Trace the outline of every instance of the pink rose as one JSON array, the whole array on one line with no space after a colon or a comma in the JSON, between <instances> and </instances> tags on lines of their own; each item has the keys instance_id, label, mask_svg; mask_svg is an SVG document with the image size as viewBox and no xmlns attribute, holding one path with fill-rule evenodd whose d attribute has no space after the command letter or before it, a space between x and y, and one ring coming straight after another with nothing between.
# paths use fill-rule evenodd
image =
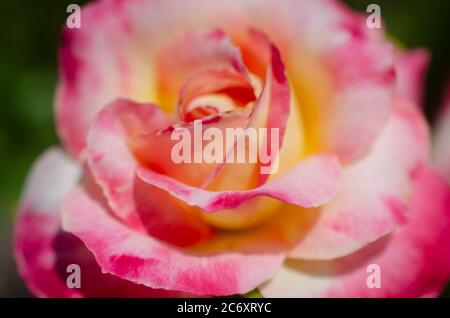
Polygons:
<instances>
[{"instance_id":1,"label":"pink rose","mask_svg":"<svg viewBox=\"0 0 450 318\"><path fill-rule=\"evenodd\" d=\"M57 148L47 151L33 167L23 196L15 233L15 252L21 275L35 295L53 297L93 297L220 296L246 293L256 288L264 297L417 297L438 295L450 274L450 187L429 166L429 129L420 110L421 80L428 56L425 51L397 52L380 31L367 28L365 16L353 12L336 1L267 1L104 0L87 5L82 12L82 28L64 30L60 54L60 78L56 99L56 120L64 150ZM280 138L271 150L279 165L274 174L261 174L262 161L241 163L175 163L171 155L175 142L171 134L180 127L192 132L195 121L222 133L228 128L277 129ZM67 287L68 265L77 264L81 271L80 289ZM234 146L223 150L227 157ZM373 276L378 269L381 281Z\"/></svg>"}]
</instances>

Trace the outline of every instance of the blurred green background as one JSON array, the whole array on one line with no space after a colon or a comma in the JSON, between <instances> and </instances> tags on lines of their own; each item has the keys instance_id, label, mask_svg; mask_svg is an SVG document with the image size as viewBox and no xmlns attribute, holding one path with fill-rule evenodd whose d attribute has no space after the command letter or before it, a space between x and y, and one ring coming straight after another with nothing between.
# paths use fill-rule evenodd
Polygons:
<instances>
[{"instance_id":1,"label":"blurred green background","mask_svg":"<svg viewBox=\"0 0 450 318\"><path fill-rule=\"evenodd\" d=\"M33 1L29 0L3 0L0 4L2 14L0 24L0 155L0 297L27 297L29 294L17 274L11 250L11 239L14 216L23 183L30 167L36 157L49 146L58 143L53 122L53 98L57 77L57 60L56 55L61 28L67 18L66 7L72 3L83 4L88 1L60 0ZM450 1L442 0L387 0L381 1L347 0L346 2L357 10L365 12L367 5L373 2L380 5L388 33L397 39L407 47L424 47L429 49L433 56L427 78L425 108L428 119L432 120L437 110L444 82L449 74L450 64ZM450 295L447 291L443 295Z\"/></svg>"}]
</instances>

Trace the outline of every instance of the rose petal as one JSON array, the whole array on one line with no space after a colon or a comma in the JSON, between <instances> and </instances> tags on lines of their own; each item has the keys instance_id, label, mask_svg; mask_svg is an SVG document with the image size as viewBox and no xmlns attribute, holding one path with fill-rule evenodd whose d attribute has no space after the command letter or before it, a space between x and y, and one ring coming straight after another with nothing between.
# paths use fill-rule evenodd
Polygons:
<instances>
[{"instance_id":1,"label":"rose petal","mask_svg":"<svg viewBox=\"0 0 450 318\"><path fill-rule=\"evenodd\" d=\"M89 126L96 113L104 106L119 97L123 98L130 97L137 101L155 101L156 97L154 82L154 68L149 52L145 47L152 37L148 34L144 37L140 29L138 17L132 13L137 3L132 4L121 1L101 1L88 5L82 9L82 28L76 29L65 28L59 53L60 69L60 80L57 91L56 100L56 116L59 135L67 148L72 154L79 156L84 149Z\"/></svg>"},{"instance_id":2,"label":"rose petal","mask_svg":"<svg viewBox=\"0 0 450 318\"><path fill-rule=\"evenodd\" d=\"M325 147L337 153L343 161L348 162L360 158L369 151L372 145L384 128L394 103L394 72L392 64L392 47L386 44L370 43L355 39L327 51L325 59L332 71L336 89L331 100L331 107L319 110L320 117L317 127ZM308 116L304 120L308 122Z\"/></svg>"},{"instance_id":3,"label":"rose petal","mask_svg":"<svg viewBox=\"0 0 450 318\"><path fill-rule=\"evenodd\" d=\"M75 297L79 295L78 291L68 289L64 282L57 274L54 267L56 261L52 245L52 240L59 228L59 204L65 194L71 190L77 183L81 174L80 168L63 154L59 149L51 149L41 156L39 160L35 163L27 181L21 204L20 211L17 217L14 235L14 252L19 268L19 272L32 292L39 296L48 296Z\"/></svg>"},{"instance_id":4,"label":"rose petal","mask_svg":"<svg viewBox=\"0 0 450 318\"><path fill-rule=\"evenodd\" d=\"M144 182L157 187L192 206L197 206L208 212L234 208L251 199L262 195L272 197L290 204L296 204L303 207L315 207L327 202L336 191L340 178L340 168L338 163L334 157L324 155L322 156L314 156L303 161L284 175L273 181L251 190L241 191L224 191L214 192L188 186L166 176L153 171L142 166L138 167L137 174Z\"/></svg>"},{"instance_id":5,"label":"rose petal","mask_svg":"<svg viewBox=\"0 0 450 318\"><path fill-rule=\"evenodd\" d=\"M244 107L249 103L255 100L254 90L247 78L241 74L237 74L233 72L218 70L207 70L193 75L183 86L180 92L179 103L181 119L186 121L186 115L189 110L190 102L203 95L214 94L225 95L230 97L230 105L220 105L221 112L230 111L234 109L234 107Z\"/></svg>"},{"instance_id":6,"label":"rose petal","mask_svg":"<svg viewBox=\"0 0 450 318\"><path fill-rule=\"evenodd\" d=\"M244 32L235 40L241 50L246 65L251 73L259 77L263 84L262 92L258 97L246 123L244 128L257 129L261 128L266 129L267 134L265 138L258 141L260 147L265 147L272 158L278 158L280 148L282 148L291 109L290 91L285 68L279 51L268 39L264 34L253 29L249 29L248 32ZM242 189L248 189L265 183L269 177L270 172L274 171L273 162L263 163L259 161L255 164L247 163L234 165L219 164L212 175L207 179L205 188L212 191L218 191L228 189L237 190L235 176L239 176L239 180L250 180L250 186ZM274 150L272 146L272 129L278 129L278 143ZM223 162L229 162L230 156L234 156L234 147L227 150ZM294 150L289 154L295 156L298 152ZM246 150L248 154L248 145Z\"/></svg>"},{"instance_id":7,"label":"rose petal","mask_svg":"<svg viewBox=\"0 0 450 318\"><path fill-rule=\"evenodd\" d=\"M286 76L286 70L279 51L268 39L264 34L254 30L250 30L248 37L242 40L241 46L246 63L250 63L249 59L254 63L255 71L264 81L264 86L260 96L257 100L250 118L249 127L256 128L267 128L267 134L266 140L268 153L276 158L279 154L277 151L282 148L291 106L289 83ZM271 148L270 136L272 127L279 130L279 143L275 149ZM265 183L270 174L260 174L259 179L259 184ZM271 162L269 165L260 163L260 169L271 169Z\"/></svg>"},{"instance_id":8,"label":"rose petal","mask_svg":"<svg viewBox=\"0 0 450 318\"><path fill-rule=\"evenodd\" d=\"M415 49L417 50L407 51L400 53L395 62L395 66L397 77L396 92L414 104L420 106L423 104L424 83L426 73L430 58L428 51L421 49Z\"/></svg>"},{"instance_id":9,"label":"rose petal","mask_svg":"<svg viewBox=\"0 0 450 318\"><path fill-rule=\"evenodd\" d=\"M144 184L135 179L135 172L138 162L131 150L130 143L143 136L150 135L160 129L166 128L171 122L156 106L138 104L123 100L118 100L100 112L92 126L89 138L87 151L89 167L96 181L101 187L113 212L129 226L142 232L147 232L158 238L168 240L172 243L186 246L209 237L211 233L210 227L203 223L200 218L172 198L156 188ZM170 157L170 135L163 140L168 140L166 147L162 148L161 143L147 143L149 155L160 158ZM173 166L165 170L181 174L181 168L175 166L170 159L164 164ZM198 170L191 172L198 174ZM164 150L168 151L165 155Z\"/></svg>"},{"instance_id":10,"label":"rose petal","mask_svg":"<svg viewBox=\"0 0 450 318\"><path fill-rule=\"evenodd\" d=\"M267 32L281 50L288 71L293 91L301 107L304 122L308 153L313 153L325 149L334 151L344 164L355 161L369 151L372 144L385 126L394 103L394 48L386 42L382 41L378 31L372 31L366 27L366 18L351 11L339 2L333 1L285 1L272 6L270 13L268 8L263 6L261 16L270 21L268 26L262 28L262 32ZM283 17L277 20L277 25L269 16ZM267 31L271 26L273 31Z\"/></svg>"},{"instance_id":11,"label":"rose petal","mask_svg":"<svg viewBox=\"0 0 450 318\"><path fill-rule=\"evenodd\" d=\"M421 168L417 173L417 180L412 203L411 217L408 223L398 229L389 236L382 238L353 254L345 257L330 261L288 261L283 268L272 280L260 288L260 292L266 297L418 297L435 295L442 290L450 274L450 255L448 246L450 242L450 190L447 184L434 172L427 168ZM369 288L368 282L373 271L369 265L379 266L380 272L380 288Z\"/></svg>"},{"instance_id":12,"label":"rose petal","mask_svg":"<svg viewBox=\"0 0 450 318\"><path fill-rule=\"evenodd\" d=\"M437 122L434 141L434 152L433 156L434 162L438 170L445 179L450 182L450 85L448 85L447 91L444 100L443 106L438 119Z\"/></svg>"},{"instance_id":13,"label":"rose petal","mask_svg":"<svg viewBox=\"0 0 450 318\"><path fill-rule=\"evenodd\" d=\"M392 231L407 219L410 199L412 192L413 180L417 167L428 160L428 152L429 146L427 126L421 114L414 107L409 107L399 100L396 109L383 133L375 143L373 149L365 158L354 164L344 168L342 179L339 189L335 196L319 210L311 213L317 214L314 224L298 233L299 240L290 253L290 257L306 259L330 259L343 256L353 252L367 244ZM304 213L294 209L293 214Z\"/></svg>"},{"instance_id":14,"label":"rose petal","mask_svg":"<svg viewBox=\"0 0 450 318\"><path fill-rule=\"evenodd\" d=\"M162 106L166 108L173 109L177 103L179 94L184 84L198 74L210 70L228 72L237 76L248 77L239 49L233 45L230 39L219 29L208 29L194 32L190 31L185 32L178 36L160 49L158 61L158 71L159 91ZM187 93L185 86L184 93L181 97ZM214 91L204 92L211 93Z\"/></svg>"},{"instance_id":15,"label":"rose petal","mask_svg":"<svg viewBox=\"0 0 450 318\"><path fill-rule=\"evenodd\" d=\"M15 256L19 267L19 272L35 295L42 297L162 297L173 297L180 294L162 290L153 290L140 285L136 285L111 275L102 273L91 253L87 250L80 240L71 234L62 231L60 224L59 205L66 193L72 190L78 182L81 174L80 167L70 159L60 149L54 148L42 155L33 168L28 180L19 214L17 218L14 239ZM80 289L68 289L67 282L72 271L67 271L68 265L77 264L80 268Z\"/></svg>"},{"instance_id":16,"label":"rose petal","mask_svg":"<svg viewBox=\"0 0 450 318\"><path fill-rule=\"evenodd\" d=\"M181 251L157 241L148 236L140 234L128 228L113 218L100 203L96 201L83 189L79 188L67 197L63 204L63 225L64 229L78 236L93 253L102 270L124 279L153 288L160 288L183 291L199 295L227 295L239 293L246 293L271 277L285 259L282 252L226 252L217 254L200 256Z\"/></svg>"}]
</instances>

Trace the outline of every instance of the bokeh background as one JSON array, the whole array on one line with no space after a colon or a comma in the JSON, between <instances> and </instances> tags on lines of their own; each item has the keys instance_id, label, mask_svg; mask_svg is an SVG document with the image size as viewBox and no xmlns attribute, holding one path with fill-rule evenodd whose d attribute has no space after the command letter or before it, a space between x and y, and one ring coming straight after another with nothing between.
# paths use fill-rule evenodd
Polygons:
<instances>
[{"instance_id":1,"label":"bokeh background","mask_svg":"<svg viewBox=\"0 0 450 318\"><path fill-rule=\"evenodd\" d=\"M66 9L69 4L74 3L81 5L88 1L62 0L1 0L0 5L2 15L0 19L0 212L0 297L26 297L30 296L18 275L12 254L11 241L14 217L25 178L35 158L48 147L58 142L53 123L53 99L57 76L57 60L56 55L61 29L68 15ZM431 123L438 108L444 84L450 74L450 0L348 0L344 2L364 13L369 3L379 3L388 34L396 39L406 48L425 47L431 52L432 58L426 82L425 112ZM448 287L442 296L450 296L450 291Z\"/></svg>"}]
</instances>

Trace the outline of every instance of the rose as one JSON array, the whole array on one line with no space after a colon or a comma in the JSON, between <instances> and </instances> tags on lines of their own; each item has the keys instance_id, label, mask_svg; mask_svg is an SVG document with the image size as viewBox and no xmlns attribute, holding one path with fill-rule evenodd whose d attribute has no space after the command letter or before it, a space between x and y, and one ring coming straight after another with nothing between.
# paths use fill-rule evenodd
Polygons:
<instances>
[{"instance_id":1,"label":"rose","mask_svg":"<svg viewBox=\"0 0 450 318\"><path fill-rule=\"evenodd\" d=\"M15 234L15 251L21 274L35 295L52 297L232 295L258 289L263 296L357 297L413 297L437 295L450 275L450 190L429 166L429 141L427 127L419 108L414 105L420 97L420 74L427 56L422 52L396 52L379 31L366 28L365 19L335 1L172 1L136 0L132 1L100 1L86 6L81 13L82 29L64 30L60 56L61 72L56 101L56 116L59 134L67 152L57 149L48 150L34 165L23 196ZM201 120L205 126L218 128L241 127L278 128L280 132L279 171L272 176L259 174L261 162L238 164L177 164L169 159L173 144L169 134L176 127L192 128L192 120ZM80 289L67 288L68 268L72 263L80 266Z\"/></svg>"}]
</instances>

